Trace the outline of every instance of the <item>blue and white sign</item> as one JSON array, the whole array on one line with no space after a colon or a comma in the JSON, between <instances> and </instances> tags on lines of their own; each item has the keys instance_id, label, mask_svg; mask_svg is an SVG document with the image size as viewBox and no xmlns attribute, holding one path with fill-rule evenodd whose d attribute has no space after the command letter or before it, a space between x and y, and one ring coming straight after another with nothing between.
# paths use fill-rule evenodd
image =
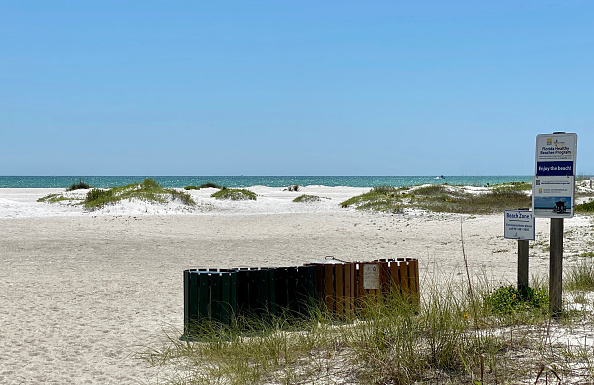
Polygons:
<instances>
[{"instance_id":1,"label":"blue and white sign","mask_svg":"<svg viewBox=\"0 0 594 385\"><path fill-rule=\"evenodd\" d=\"M505 210L504 215L505 215L504 224L504 238L508 239L527 240L535 240L535 220L532 211L524 210Z\"/></svg>"},{"instance_id":2,"label":"blue and white sign","mask_svg":"<svg viewBox=\"0 0 594 385\"><path fill-rule=\"evenodd\" d=\"M535 176L533 179L533 195L532 206L535 217L554 218L569 218L573 217L574 210L574 192L575 178L572 176Z\"/></svg>"},{"instance_id":3,"label":"blue and white sign","mask_svg":"<svg viewBox=\"0 0 594 385\"><path fill-rule=\"evenodd\" d=\"M538 134L536 140L536 153L535 176L575 176L575 171L577 143L577 134L573 133L560 133L556 134Z\"/></svg>"},{"instance_id":4,"label":"blue and white sign","mask_svg":"<svg viewBox=\"0 0 594 385\"><path fill-rule=\"evenodd\" d=\"M576 166L577 134L573 133L556 133L552 134L537 134L536 141L535 174L533 179L532 208L535 217L554 218L569 218L573 217Z\"/></svg>"}]
</instances>

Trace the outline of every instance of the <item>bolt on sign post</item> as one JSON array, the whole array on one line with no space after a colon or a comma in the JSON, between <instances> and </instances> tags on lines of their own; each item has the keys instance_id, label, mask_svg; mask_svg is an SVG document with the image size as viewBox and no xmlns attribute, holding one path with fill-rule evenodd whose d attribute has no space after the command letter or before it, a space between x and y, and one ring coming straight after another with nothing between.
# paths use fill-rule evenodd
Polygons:
<instances>
[{"instance_id":1,"label":"bolt on sign post","mask_svg":"<svg viewBox=\"0 0 594 385\"><path fill-rule=\"evenodd\" d=\"M529 240L535 240L535 220L532 212L527 209L520 209L516 210L505 210L504 215L504 238L509 239L518 239L518 290L525 295L529 285Z\"/></svg>"},{"instance_id":2,"label":"bolt on sign post","mask_svg":"<svg viewBox=\"0 0 594 385\"><path fill-rule=\"evenodd\" d=\"M538 134L536 139L535 175L533 179L532 205L535 218L550 218L550 277L549 285L550 309L553 314L559 313L562 309L562 271L564 218L572 218L574 213L576 156L577 150L577 134L573 133L557 132L552 134Z\"/></svg>"}]
</instances>

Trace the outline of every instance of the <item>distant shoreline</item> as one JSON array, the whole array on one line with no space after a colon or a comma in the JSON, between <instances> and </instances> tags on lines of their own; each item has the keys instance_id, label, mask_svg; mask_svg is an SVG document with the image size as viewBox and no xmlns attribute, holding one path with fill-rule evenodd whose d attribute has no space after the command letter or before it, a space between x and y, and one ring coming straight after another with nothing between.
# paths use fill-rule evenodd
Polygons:
<instances>
[{"instance_id":1,"label":"distant shoreline","mask_svg":"<svg viewBox=\"0 0 594 385\"><path fill-rule=\"evenodd\" d=\"M147 178L152 178L165 187L182 188L189 185L198 185L210 182L233 188L242 188L254 186L279 187L286 187L292 185L308 186L347 187L371 187L381 185L400 187L424 184L442 184L478 186L490 185L513 182L531 182L532 176L519 175L513 176L446 176L441 179L440 175L430 176L76 176L0 176L0 188L66 188L74 182L82 180L94 187L104 188L125 185L141 181Z\"/></svg>"}]
</instances>

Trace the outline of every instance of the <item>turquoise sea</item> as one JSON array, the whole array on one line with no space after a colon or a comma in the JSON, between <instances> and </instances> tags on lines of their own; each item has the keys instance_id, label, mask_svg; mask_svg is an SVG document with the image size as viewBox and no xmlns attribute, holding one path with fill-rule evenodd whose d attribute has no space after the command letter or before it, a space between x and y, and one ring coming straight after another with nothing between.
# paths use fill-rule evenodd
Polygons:
<instances>
[{"instance_id":1,"label":"turquoise sea","mask_svg":"<svg viewBox=\"0 0 594 385\"><path fill-rule=\"evenodd\" d=\"M312 185L362 187L371 187L381 185L388 185L399 187L423 184L442 184L480 186L497 184L509 182L532 182L532 176L446 176L442 178L435 176L0 176L0 188L66 188L74 182L81 180L95 187L105 188L130 184L136 181L140 182L146 178L152 178L165 187L176 187L180 188L190 185L199 185L210 182L233 188L260 185L272 187L284 187L292 185L299 185L303 186Z\"/></svg>"}]
</instances>

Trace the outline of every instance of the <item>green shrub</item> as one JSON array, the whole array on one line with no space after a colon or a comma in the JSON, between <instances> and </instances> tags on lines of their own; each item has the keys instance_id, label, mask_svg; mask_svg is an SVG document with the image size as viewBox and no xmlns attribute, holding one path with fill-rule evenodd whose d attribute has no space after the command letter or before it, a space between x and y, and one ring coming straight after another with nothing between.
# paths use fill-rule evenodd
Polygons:
<instances>
[{"instance_id":1,"label":"green shrub","mask_svg":"<svg viewBox=\"0 0 594 385\"><path fill-rule=\"evenodd\" d=\"M101 189L91 189L87 194L84 203L85 207L93 209L102 207L108 204L116 202L118 200L112 189L105 190Z\"/></svg>"},{"instance_id":2,"label":"green shrub","mask_svg":"<svg viewBox=\"0 0 594 385\"><path fill-rule=\"evenodd\" d=\"M147 191L160 191L164 190L163 188L158 182L151 178L147 178L138 186L140 186L140 190Z\"/></svg>"},{"instance_id":3,"label":"green shrub","mask_svg":"<svg viewBox=\"0 0 594 385\"><path fill-rule=\"evenodd\" d=\"M305 203L309 203L321 201L321 198L317 196L304 194L297 197L292 201L298 203L302 202Z\"/></svg>"},{"instance_id":4,"label":"green shrub","mask_svg":"<svg viewBox=\"0 0 594 385\"><path fill-rule=\"evenodd\" d=\"M256 200L257 195L253 192L246 189L233 189L223 188L210 196L216 199L231 200Z\"/></svg>"},{"instance_id":5,"label":"green shrub","mask_svg":"<svg viewBox=\"0 0 594 385\"><path fill-rule=\"evenodd\" d=\"M209 183L202 184L199 186L190 185L183 188L186 190L199 190L205 188L216 188L221 189L226 187L222 186L212 183L209 182Z\"/></svg>"},{"instance_id":6,"label":"green shrub","mask_svg":"<svg viewBox=\"0 0 594 385\"><path fill-rule=\"evenodd\" d=\"M594 212L594 200L589 200L591 201L583 203L575 206L575 211L578 212L588 212L586 213Z\"/></svg>"},{"instance_id":7,"label":"green shrub","mask_svg":"<svg viewBox=\"0 0 594 385\"><path fill-rule=\"evenodd\" d=\"M204 184L203 184L198 187L201 188L215 188L222 189L226 187L222 186L221 186L214 183L209 182Z\"/></svg>"},{"instance_id":8,"label":"green shrub","mask_svg":"<svg viewBox=\"0 0 594 385\"><path fill-rule=\"evenodd\" d=\"M511 286L505 286L497 289L492 293L485 296L483 299L485 307L490 310L493 314L497 315L514 314L514 313L530 311L537 309L547 309L549 304L548 293L542 289L535 289L528 287L525 291L521 291Z\"/></svg>"},{"instance_id":9,"label":"green shrub","mask_svg":"<svg viewBox=\"0 0 594 385\"><path fill-rule=\"evenodd\" d=\"M78 181L80 182L73 182L71 186L66 189L66 191L73 191L79 189L87 189L91 188L91 186L83 181L81 180Z\"/></svg>"},{"instance_id":10,"label":"green shrub","mask_svg":"<svg viewBox=\"0 0 594 385\"><path fill-rule=\"evenodd\" d=\"M287 187L286 190L291 192L295 192L299 191L300 187L299 185L294 185Z\"/></svg>"},{"instance_id":11,"label":"green shrub","mask_svg":"<svg viewBox=\"0 0 594 385\"><path fill-rule=\"evenodd\" d=\"M193 199L190 194L173 189L164 189L166 193L170 194L173 200L177 200L186 205L191 206L195 205L195 201Z\"/></svg>"}]
</instances>

